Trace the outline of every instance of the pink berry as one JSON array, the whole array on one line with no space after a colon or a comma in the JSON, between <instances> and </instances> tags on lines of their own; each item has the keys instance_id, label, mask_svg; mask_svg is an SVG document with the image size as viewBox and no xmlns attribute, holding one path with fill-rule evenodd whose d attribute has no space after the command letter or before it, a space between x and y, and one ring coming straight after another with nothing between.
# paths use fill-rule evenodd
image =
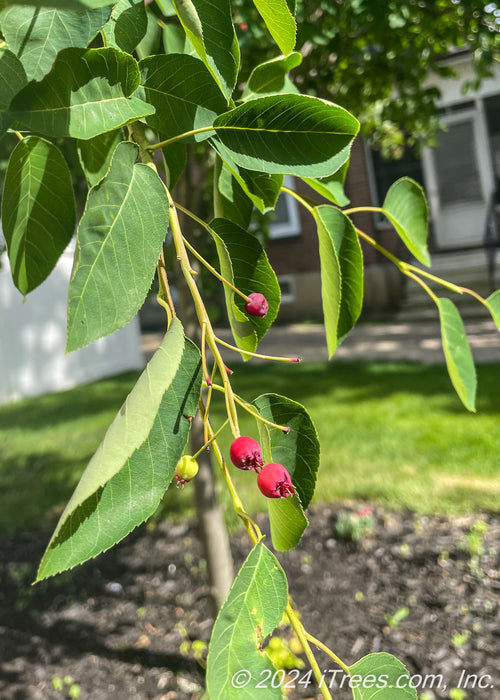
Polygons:
<instances>
[{"instance_id":1,"label":"pink berry","mask_svg":"<svg viewBox=\"0 0 500 700\"><path fill-rule=\"evenodd\" d=\"M253 316L265 317L267 313L269 306L268 302L264 295L259 293L251 293L248 298L248 300L245 305L245 309L247 313Z\"/></svg>"},{"instance_id":2,"label":"pink berry","mask_svg":"<svg viewBox=\"0 0 500 700\"><path fill-rule=\"evenodd\" d=\"M283 465L276 463L269 463L264 466L258 474L257 480L258 486L263 495L269 498L274 498L287 497L295 493L290 477L289 473Z\"/></svg>"},{"instance_id":3,"label":"pink berry","mask_svg":"<svg viewBox=\"0 0 500 700\"><path fill-rule=\"evenodd\" d=\"M230 448L230 459L235 466L243 470L253 470L257 472L262 467L263 463L261 448L257 441L249 437L241 436L234 440Z\"/></svg>"}]
</instances>

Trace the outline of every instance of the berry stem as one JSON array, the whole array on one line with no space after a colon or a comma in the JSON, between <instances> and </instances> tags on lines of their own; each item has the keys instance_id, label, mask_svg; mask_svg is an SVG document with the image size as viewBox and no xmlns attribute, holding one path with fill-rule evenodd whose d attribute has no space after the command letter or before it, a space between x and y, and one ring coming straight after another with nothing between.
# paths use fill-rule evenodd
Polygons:
<instances>
[{"instance_id":1,"label":"berry stem","mask_svg":"<svg viewBox=\"0 0 500 700\"><path fill-rule=\"evenodd\" d=\"M230 288L247 302L249 301L249 297L236 287L219 273L206 259L202 257L190 243L184 238L184 243L187 248L212 274L224 284ZM187 213L188 211L179 205L175 205L183 212ZM198 218L193 215L193 218Z\"/></svg>"},{"instance_id":2,"label":"berry stem","mask_svg":"<svg viewBox=\"0 0 500 700\"><path fill-rule=\"evenodd\" d=\"M237 403L245 410L256 419L270 426L278 429L288 434L290 430L289 426L284 426L276 424L264 418L259 414L255 412L250 408L249 404L236 394L233 394L235 402ZM224 392L225 388L217 384L212 384L212 388L220 392Z\"/></svg>"},{"instance_id":3,"label":"berry stem","mask_svg":"<svg viewBox=\"0 0 500 700\"><path fill-rule=\"evenodd\" d=\"M160 293L157 295L157 299L161 306L162 306L166 309L169 323L171 319L176 317L176 313L170 291L167 275L163 248L160 253L160 258L157 267L158 276L160 289Z\"/></svg>"},{"instance_id":4,"label":"berry stem","mask_svg":"<svg viewBox=\"0 0 500 700\"><path fill-rule=\"evenodd\" d=\"M300 357L286 357L272 356L266 355L244 350L241 349L224 341L216 336L215 339L217 343L223 346L236 352L261 359L265 359L273 361L296 362L300 362Z\"/></svg>"},{"instance_id":5,"label":"berry stem","mask_svg":"<svg viewBox=\"0 0 500 700\"><path fill-rule=\"evenodd\" d=\"M207 416L207 422L210 439L212 440L213 450L222 472L231 495L234 509L237 514L244 523L250 538L254 545L262 538L262 534L257 524L245 510L242 502L222 454L221 450L216 438L217 433L214 432L209 420ZM206 415L206 407L200 398L199 405L200 415L205 419Z\"/></svg>"},{"instance_id":6,"label":"berry stem","mask_svg":"<svg viewBox=\"0 0 500 700\"><path fill-rule=\"evenodd\" d=\"M212 435L208 440L206 440L202 446L193 456L194 459L197 459L198 456L211 445L216 438L222 431L225 428L229 421L230 420L226 419L219 429L214 433ZM207 405L205 407L205 415L209 416L208 415Z\"/></svg>"}]
</instances>

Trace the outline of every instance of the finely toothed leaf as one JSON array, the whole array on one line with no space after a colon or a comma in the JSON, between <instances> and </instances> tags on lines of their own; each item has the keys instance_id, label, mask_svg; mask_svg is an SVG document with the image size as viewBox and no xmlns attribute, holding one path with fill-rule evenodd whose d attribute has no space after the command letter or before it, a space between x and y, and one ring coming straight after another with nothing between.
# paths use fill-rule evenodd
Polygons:
<instances>
[{"instance_id":1,"label":"finely toothed leaf","mask_svg":"<svg viewBox=\"0 0 500 700\"><path fill-rule=\"evenodd\" d=\"M24 67L28 80L41 80L50 70L58 52L67 47L85 48L110 17L111 8L86 9L81 7L74 9L37 8L30 6L17 5L0 12L0 22L3 34L11 51L16 54Z\"/></svg>"},{"instance_id":2,"label":"finely toothed leaf","mask_svg":"<svg viewBox=\"0 0 500 700\"><path fill-rule=\"evenodd\" d=\"M287 4L286 0L253 0L255 6L261 15L271 35L276 42L283 54L287 55L292 52L296 42L296 25L295 20Z\"/></svg>"},{"instance_id":3,"label":"finely toothed leaf","mask_svg":"<svg viewBox=\"0 0 500 700\"><path fill-rule=\"evenodd\" d=\"M476 373L473 359L462 320L456 307L452 301L446 298L441 298L437 300L440 319L443 346L448 372L453 385L464 406L470 411L475 412L476 378Z\"/></svg>"},{"instance_id":4,"label":"finely toothed leaf","mask_svg":"<svg viewBox=\"0 0 500 700\"><path fill-rule=\"evenodd\" d=\"M22 4L34 7L45 7L61 9L68 9L73 10L76 8L100 8L114 4L112 0L22 0ZM12 6L17 6L20 4L20 0L0 0L0 9Z\"/></svg>"},{"instance_id":5,"label":"finely toothed leaf","mask_svg":"<svg viewBox=\"0 0 500 700\"><path fill-rule=\"evenodd\" d=\"M281 430L266 425L259 421L259 428L266 431L266 438L263 442L264 456L267 461L276 462L285 466L289 473L302 505L304 509L308 507L314 492L319 464L319 443L317 433L313 423L307 411L301 404L281 395L270 393L260 396L252 402L260 414L266 419L278 425L289 427L290 431L286 434ZM271 452L266 454L268 447Z\"/></svg>"},{"instance_id":6,"label":"finely toothed leaf","mask_svg":"<svg viewBox=\"0 0 500 700\"><path fill-rule=\"evenodd\" d=\"M217 195L214 199L216 215L219 218L223 218L228 219L244 229L248 229L251 219L253 208L252 202L225 163L218 159L218 165L220 166L216 172L217 182Z\"/></svg>"},{"instance_id":7,"label":"finely toothed leaf","mask_svg":"<svg viewBox=\"0 0 500 700\"><path fill-rule=\"evenodd\" d=\"M144 89L145 99L155 107L156 113L147 118L147 123L165 139L199 128L210 126L218 114L227 108L227 103L217 84L203 63L195 57L183 54L150 56L139 63L141 74L141 83ZM195 140L202 140L210 136L210 132L197 135Z\"/></svg>"},{"instance_id":8,"label":"finely toothed leaf","mask_svg":"<svg viewBox=\"0 0 500 700\"><path fill-rule=\"evenodd\" d=\"M112 157L117 146L123 139L122 129L108 132L87 140L78 140L77 145L78 154L81 166L90 187L94 186L105 176L109 169Z\"/></svg>"},{"instance_id":9,"label":"finely toothed leaf","mask_svg":"<svg viewBox=\"0 0 500 700\"><path fill-rule=\"evenodd\" d=\"M132 319L144 301L151 284L155 269L168 228L169 214L168 202L163 184L155 172L145 164L135 163L138 153L137 145L124 141L116 148L108 174L89 193L86 208L78 228L76 262L69 289L67 352L72 351L122 327Z\"/></svg>"},{"instance_id":10,"label":"finely toothed leaf","mask_svg":"<svg viewBox=\"0 0 500 700\"><path fill-rule=\"evenodd\" d=\"M486 300L486 304L499 331L500 331L500 290L497 290L489 296Z\"/></svg>"},{"instance_id":11,"label":"finely toothed leaf","mask_svg":"<svg viewBox=\"0 0 500 700\"><path fill-rule=\"evenodd\" d=\"M350 113L338 106L315 97L292 94L284 94L257 98L247 102L217 117L214 122L214 128L219 140L239 167L263 172L287 174L303 177L326 177L337 171L348 158L348 149L359 128L359 123ZM221 156L226 159L221 151Z\"/></svg>"},{"instance_id":12,"label":"finely toothed leaf","mask_svg":"<svg viewBox=\"0 0 500 700\"><path fill-rule=\"evenodd\" d=\"M249 315L245 310L245 300L226 285L224 285L227 313L236 345L242 350L254 352L259 342L273 322L278 312L280 300L280 289L274 272L268 261L266 253L257 238L231 221L223 219L214 219L210 224L219 259L222 276L247 295L256 292L263 294L269 303L269 310L264 318ZM243 354L245 361L249 357Z\"/></svg>"},{"instance_id":13,"label":"finely toothed leaf","mask_svg":"<svg viewBox=\"0 0 500 700\"><path fill-rule=\"evenodd\" d=\"M53 144L39 137L33 136L24 139L18 143L11 155L6 174L2 202L2 226L8 250L10 265L14 283L22 294L26 294L43 282L53 269L74 233L75 225L75 204L73 192L71 173L59 149Z\"/></svg>"},{"instance_id":14,"label":"finely toothed leaf","mask_svg":"<svg viewBox=\"0 0 500 700\"><path fill-rule=\"evenodd\" d=\"M349 204L349 200L345 194L344 189L344 183L350 161L348 159L339 169L339 170L329 177L319 179L311 178L303 178L304 182L326 199L341 207L343 207Z\"/></svg>"},{"instance_id":15,"label":"finely toothed leaf","mask_svg":"<svg viewBox=\"0 0 500 700\"><path fill-rule=\"evenodd\" d=\"M361 312L363 293L363 262L361 248L352 222L338 209L329 205L322 205L314 209L314 216L317 223L321 269L321 282L325 329L329 353L332 357L338 344L354 326Z\"/></svg>"},{"instance_id":16,"label":"finely toothed leaf","mask_svg":"<svg viewBox=\"0 0 500 700\"><path fill-rule=\"evenodd\" d=\"M411 681L410 675L404 664L395 657L385 652L380 652L367 655L349 667L350 677L350 685L354 700L401 700L417 700L417 692Z\"/></svg>"},{"instance_id":17,"label":"finely toothed leaf","mask_svg":"<svg viewBox=\"0 0 500 700\"><path fill-rule=\"evenodd\" d=\"M173 0L173 4L180 20L194 48L213 76L228 101L236 84L239 65L239 48L232 21L230 0L217 0L217 2L204 0Z\"/></svg>"},{"instance_id":18,"label":"finely toothed leaf","mask_svg":"<svg viewBox=\"0 0 500 700\"><path fill-rule=\"evenodd\" d=\"M101 133L111 131L128 123L153 113L154 107L131 95L139 86L140 75L137 63L132 57L113 48L95 49L67 48L58 54L52 69L40 83L30 82L14 99L10 108L10 116L16 120L19 128L39 132L52 137L69 136L82 139L91 138Z\"/></svg>"},{"instance_id":19,"label":"finely toothed leaf","mask_svg":"<svg viewBox=\"0 0 500 700\"><path fill-rule=\"evenodd\" d=\"M147 31L147 24L148 24L144 0L118 0L113 8L109 21L104 28L107 44L128 53L132 53L136 47L144 37Z\"/></svg>"},{"instance_id":20,"label":"finely toothed leaf","mask_svg":"<svg viewBox=\"0 0 500 700\"><path fill-rule=\"evenodd\" d=\"M268 674L273 675L275 670L267 654L261 651L265 637L271 634L280 622L287 603L288 592L286 576L275 556L261 542L256 544L241 567L215 622L210 643L207 664L207 689L211 700L253 700L260 694L256 684ZM282 691L278 684L275 688L270 683L265 692L265 698L282 698Z\"/></svg>"},{"instance_id":21,"label":"finely toothed leaf","mask_svg":"<svg viewBox=\"0 0 500 700\"><path fill-rule=\"evenodd\" d=\"M270 60L256 66L251 73L243 94L243 99L253 99L258 96L269 94L286 93L297 93L298 91L288 77L288 72L302 63L302 55L298 52L294 52L287 56L281 56Z\"/></svg>"},{"instance_id":22,"label":"finely toothed leaf","mask_svg":"<svg viewBox=\"0 0 500 700\"><path fill-rule=\"evenodd\" d=\"M319 442L315 428L309 415L302 405L285 397L274 394L264 394L252 402L261 416L276 424L290 427L289 434L258 421L264 461L281 463L288 471L298 496L276 499L267 499L273 545L277 551L286 551L296 546L308 524L304 511L313 496L319 465Z\"/></svg>"},{"instance_id":23,"label":"finely toothed leaf","mask_svg":"<svg viewBox=\"0 0 500 700\"><path fill-rule=\"evenodd\" d=\"M265 213L273 209L276 205L283 182L283 175L252 171L238 166L232 157L230 151L223 146L223 144L215 140L211 140L211 144L244 192L261 213Z\"/></svg>"},{"instance_id":24,"label":"finely toothed leaf","mask_svg":"<svg viewBox=\"0 0 500 700\"><path fill-rule=\"evenodd\" d=\"M153 514L172 479L177 462L184 450L189 430L188 417L196 413L201 387L200 351L189 341L184 339L182 327L178 319L173 319L164 340L127 398L86 469L57 526L40 564L37 580L43 579L88 560L114 545L138 525Z\"/></svg>"},{"instance_id":25,"label":"finely toothed leaf","mask_svg":"<svg viewBox=\"0 0 500 700\"><path fill-rule=\"evenodd\" d=\"M427 246L428 224L428 209L425 195L421 186L410 178L404 177L395 182L390 188L385 198L382 209L384 214L394 226L398 234L412 254L422 263L429 266L430 262Z\"/></svg>"},{"instance_id":26,"label":"finely toothed leaf","mask_svg":"<svg viewBox=\"0 0 500 700\"><path fill-rule=\"evenodd\" d=\"M270 527L270 532L273 546L276 551L287 551L296 547L309 523L301 504L297 496L289 496L285 498L267 499Z\"/></svg>"},{"instance_id":27,"label":"finely toothed leaf","mask_svg":"<svg viewBox=\"0 0 500 700\"><path fill-rule=\"evenodd\" d=\"M23 89L27 82L27 78L22 64L16 56L12 52L5 48L0 48L0 138L9 127L13 119L12 115L7 114L10 104L15 95Z\"/></svg>"}]
</instances>

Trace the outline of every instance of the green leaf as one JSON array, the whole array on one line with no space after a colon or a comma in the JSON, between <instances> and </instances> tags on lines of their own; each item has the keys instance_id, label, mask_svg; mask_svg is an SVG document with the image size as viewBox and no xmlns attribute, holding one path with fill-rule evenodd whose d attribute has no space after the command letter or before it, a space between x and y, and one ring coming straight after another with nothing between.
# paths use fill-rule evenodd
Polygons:
<instances>
[{"instance_id":1,"label":"green leaf","mask_svg":"<svg viewBox=\"0 0 500 700\"><path fill-rule=\"evenodd\" d=\"M261 15L271 35L276 42L283 54L287 55L294 50L296 39L296 25L295 20L289 9L286 0L253 0L255 6Z\"/></svg>"},{"instance_id":2,"label":"green leaf","mask_svg":"<svg viewBox=\"0 0 500 700\"><path fill-rule=\"evenodd\" d=\"M349 154L346 162L332 175L328 177L319 179L309 178L303 178L304 182L326 199L332 202L338 206L343 207L349 204L349 200L346 196L344 190L344 184L349 164Z\"/></svg>"},{"instance_id":3,"label":"green leaf","mask_svg":"<svg viewBox=\"0 0 500 700\"><path fill-rule=\"evenodd\" d=\"M428 223L428 209L425 195L421 186L410 178L404 177L395 182L390 188L385 198L382 209L384 214L394 226L398 234L412 254L425 265L430 266L430 259L427 247Z\"/></svg>"},{"instance_id":4,"label":"green leaf","mask_svg":"<svg viewBox=\"0 0 500 700\"><path fill-rule=\"evenodd\" d=\"M350 145L359 128L359 122L344 109L315 97L286 94L258 98L245 103L217 117L214 126L218 138L239 167L263 172L288 174L303 177L326 177L337 171L347 159Z\"/></svg>"},{"instance_id":5,"label":"green leaf","mask_svg":"<svg viewBox=\"0 0 500 700\"><path fill-rule=\"evenodd\" d=\"M207 690L211 700L252 700L258 695L257 682L275 671L268 655L261 650L265 637L271 634L280 622L287 603L288 591L286 576L275 556L259 541L245 560L216 619L212 634L207 662ZM282 698L281 688L268 685L265 698ZM249 677L237 675L244 670L248 671ZM249 683L242 682L249 679Z\"/></svg>"},{"instance_id":6,"label":"green leaf","mask_svg":"<svg viewBox=\"0 0 500 700\"><path fill-rule=\"evenodd\" d=\"M22 0L22 4L19 0L0 0L0 9L12 6L18 7L20 4L35 7L46 7L60 9L68 9L73 10L76 8L88 8L92 9L105 7L113 4L115 0L109 1L111 0Z\"/></svg>"},{"instance_id":7,"label":"green leaf","mask_svg":"<svg viewBox=\"0 0 500 700\"><path fill-rule=\"evenodd\" d=\"M165 338L110 426L101 444L89 463L61 517L40 564L37 580L41 580L96 556L112 546L153 513L172 479L177 462L183 453L189 430L188 418L196 412L201 388L200 353L189 340L184 339L182 327L178 319L173 319Z\"/></svg>"},{"instance_id":8,"label":"green leaf","mask_svg":"<svg viewBox=\"0 0 500 700\"><path fill-rule=\"evenodd\" d=\"M190 53L194 50L182 27L174 24L165 24L162 30L164 52L167 54L175 54Z\"/></svg>"},{"instance_id":9,"label":"green leaf","mask_svg":"<svg viewBox=\"0 0 500 700\"><path fill-rule=\"evenodd\" d=\"M245 301L225 284L224 291L228 316L235 343L242 350L254 352L259 342L275 319L279 308L280 298L280 289L276 277L265 252L257 238L231 221L223 219L214 219L210 224L212 236L216 245L222 276L247 295L253 292L263 293L269 304L269 310L264 318L248 315L245 310ZM243 353L243 359L249 359Z\"/></svg>"},{"instance_id":10,"label":"green leaf","mask_svg":"<svg viewBox=\"0 0 500 700\"><path fill-rule=\"evenodd\" d=\"M489 296L486 300L486 305L489 310L496 325L500 332L500 290L497 290Z\"/></svg>"},{"instance_id":11,"label":"green leaf","mask_svg":"<svg viewBox=\"0 0 500 700\"><path fill-rule=\"evenodd\" d=\"M90 187L96 185L108 172L113 154L117 146L122 140L122 129L108 132L87 140L77 140L77 147L79 160L88 183Z\"/></svg>"},{"instance_id":12,"label":"green leaf","mask_svg":"<svg viewBox=\"0 0 500 700\"><path fill-rule=\"evenodd\" d=\"M333 355L338 344L354 326L361 312L363 295L363 261L361 248L352 222L338 209L329 205L322 205L314 209L314 214L317 224L321 271L321 286L325 328L329 355Z\"/></svg>"},{"instance_id":13,"label":"green leaf","mask_svg":"<svg viewBox=\"0 0 500 700\"><path fill-rule=\"evenodd\" d=\"M285 498L266 499L268 509L270 525L270 532L273 546L276 551L287 551L297 546L303 534L309 523L301 504L297 496L289 496Z\"/></svg>"},{"instance_id":14,"label":"green leaf","mask_svg":"<svg viewBox=\"0 0 500 700\"><path fill-rule=\"evenodd\" d=\"M156 16L148 7L146 12L147 20L147 24L146 33L144 37L138 45L136 49L137 56L142 59L155 54L161 51L161 40L162 32Z\"/></svg>"},{"instance_id":15,"label":"green leaf","mask_svg":"<svg viewBox=\"0 0 500 700\"><path fill-rule=\"evenodd\" d=\"M131 53L146 35L148 22L144 0L118 0L113 8L109 22L104 26L104 31L108 45L114 46L124 52Z\"/></svg>"},{"instance_id":16,"label":"green leaf","mask_svg":"<svg viewBox=\"0 0 500 700\"><path fill-rule=\"evenodd\" d=\"M273 175L263 172L257 172L240 167L236 163L233 159L231 153L219 142L211 139L211 145L218 154L244 192L261 213L265 213L275 208L283 182L283 175Z\"/></svg>"},{"instance_id":17,"label":"green leaf","mask_svg":"<svg viewBox=\"0 0 500 700\"><path fill-rule=\"evenodd\" d=\"M187 147L185 143L179 142L175 142L161 149L163 154L166 171L167 185L170 190L173 188L178 181L185 167L187 160Z\"/></svg>"},{"instance_id":18,"label":"green leaf","mask_svg":"<svg viewBox=\"0 0 500 700\"><path fill-rule=\"evenodd\" d=\"M296 88L287 76L289 71L301 64L302 60L302 55L298 52L292 52L291 55L278 57L262 63L255 67L252 71L243 94L243 98L247 98L255 95L274 94L285 92L298 92Z\"/></svg>"},{"instance_id":19,"label":"green leaf","mask_svg":"<svg viewBox=\"0 0 500 700\"><path fill-rule=\"evenodd\" d=\"M0 138L9 127L13 120L13 116L6 113L12 100L18 92L22 90L26 84L27 80L23 65L19 60L12 52L5 48L0 48Z\"/></svg>"},{"instance_id":20,"label":"green leaf","mask_svg":"<svg viewBox=\"0 0 500 700\"><path fill-rule=\"evenodd\" d=\"M216 213L217 217L228 219L244 229L248 229L253 211L253 204L229 169L228 166L219 159L217 159L219 167L216 174L217 182Z\"/></svg>"},{"instance_id":21,"label":"green leaf","mask_svg":"<svg viewBox=\"0 0 500 700\"><path fill-rule=\"evenodd\" d=\"M462 320L456 307L452 301L446 298L439 298L437 302L440 319L443 346L448 372L453 385L464 406L470 411L475 412L476 378L476 373L473 359Z\"/></svg>"},{"instance_id":22,"label":"green leaf","mask_svg":"<svg viewBox=\"0 0 500 700\"><path fill-rule=\"evenodd\" d=\"M107 21L110 15L110 8L85 9L81 7L77 9L60 9L17 5L0 12L0 25L10 50L14 52L24 66L28 80L40 80L50 71L59 50L70 47L85 48Z\"/></svg>"},{"instance_id":23,"label":"green leaf","mask_svg":"<svg viewBox=\"0 0 500 700\"><path fill-rule=\"evenodd\" d=\"M396 657L384 652L368 654L349 668L350 673L349 684L352 689L353 700L380 700L383 696L383 700L417 700L417 691L411 683L411 678L407 669Z\"/></svg>"},{"instance_id":24,"label":"green leaf","mask_svg":"<svg viewBox=\"0 0 500 700\"><path fill-rule=\"evenodd\" d=\"M205 66L198 58L184 54L169 54L149 57L140 62L141 79L146 101L155 107L156 113L147 118L148 125L167 139L195 129L211 126L216 116L227 107L226 101L218 86ZM207 138L210 132L197 135L194 140L200 141Z\"/></svg>"},{"instance_id":25,"label":"green leaf","mask_svg":"<svg viewBox=\"0 0 500 700\"><path fill-rule=\"evenodd\" d=\"M75 209L71 173L59 149L51 143L35 136L24 139L17 144L11 155L6 174L2 202L2 226L7 246L13 282L22 294L27 294L44 281L53 269L74 233L75 225Z\"/></svg>"},{"instance_id":26,"label":"green leaf","mask_svg":"<svg viewBox=\"0 0 500 700\"><path fill-rule=\"evenodd\" d=\"M232 21L230 0L219 0L215 3L204 0L173 0L173 4L189 39L197 53L213 76L228 101L235 87L239 66L240 52Z\"/></svg>"},{"instance_id":27,"label":"green leaf","mask_svg":"<svg viewBox=\"0 0 500 700\"><path fill-rule=\"evenodd\" d=\"M260 396L252 402L262 417L276 424L289 427L291 431L287 433L258 421L261 434L265 459L285 466L289 473L303 508L307 508L314 493L319 463L320 448L317 433L311 418L306 410L301 404L281 395L271 393Z\"/></svg>"},{"instance_id":28,"label":"green leaf","mask_svg":"<svg viewBox=\"0 0 500 700\"><path fill-rule=\"evenodd\" d=\"M75 350L122 327L132 319L144 301L151 284L155 269L168 228L169 214L168 202L163 184L155 172L145 164L135 163L138 153L137 145L124 141L116 148L108 174L89 193L86 208L78 228L75 266L69 289L68 302L68 328L67 351Z\"/></svg>"},{"instance_id":29,"label":"green leaf","mask_svg":"<svg viewBox=\"0 0 500 700\"><path fill-rule=\"evenodd\" d=\"M139 86L140 74L136 61L132 57L113 48L97 49L67 48L59 53L49 74L40 83L30 82L14 99L11 105L11 115L18 123L20 129L32 130L54 137L69 136L82 139L89 139L101 133L110 131L155 112L153 107L130 94Z\"/></svg>"}]
</instances>

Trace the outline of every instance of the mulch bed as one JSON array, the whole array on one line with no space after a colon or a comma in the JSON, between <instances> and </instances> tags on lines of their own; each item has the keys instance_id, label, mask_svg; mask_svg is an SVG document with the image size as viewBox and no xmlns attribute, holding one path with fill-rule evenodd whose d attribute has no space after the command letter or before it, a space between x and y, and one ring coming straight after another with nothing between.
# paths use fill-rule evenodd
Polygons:
<instances>
[{"instance_id":1,"label":"mulch bed","mask_svg":"<svg viewBox=\"0 0 500 700\"><path fill-rule=\"evenodd\" d=\"M162 524L153 529L142 527L113 549L82 567L31 587L39 559L48 540L48 534L24 532L3 540L0 550L0 699L5 700L60 700L71 696L95 700L177 700L202 698L205 672L193 655L198 649L203 656L203 646L192 641L208 641L212 625L203 558L195 521L179 525ZM428 517L375 509L376 529L359 543L347 542L337 536L335 526L339 513L350 508L345 506L314 508L310 514L310 525L298 549L278 555L289 577L291 595L306 628L350 664L369 652L384 651L396 654L414 674L442 676L441 688L420 686L419 692L433 699L451 697L464 672L470 676L462 698L469 700L500 700L500 516L488 514L461 518ZM467 544L467 534L479 517L490 525L482 543L483 553L474 558ZM231 540L236 567L240 566L249 550L249 541L243 532ZM313 683L291 691L289 698L321 698ZM322 652L318 652L319 665L325 671L337 668ZM351 698L350 690L331 687L335 700ZM394 614L408 607L408 615L397 623ZM474 687L474 675L488 688ZM258 521L266 528L265 516ZM257 695L265 700L265 690Z\"/></svg>"}]
</instances>

